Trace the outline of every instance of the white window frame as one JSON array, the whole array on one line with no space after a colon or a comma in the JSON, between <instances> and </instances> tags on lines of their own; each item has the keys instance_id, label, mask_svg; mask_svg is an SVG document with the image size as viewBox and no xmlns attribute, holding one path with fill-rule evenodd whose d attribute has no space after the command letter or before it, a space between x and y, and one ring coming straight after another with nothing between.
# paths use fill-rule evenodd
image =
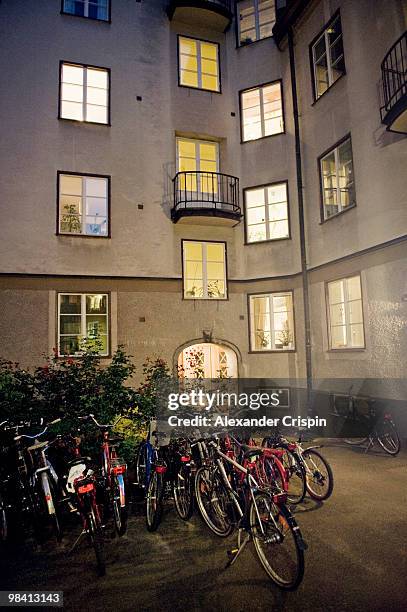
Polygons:
<instances>
[{"instance_id":1,"label":"white window frame","mask_svg":"<svg viewBox=\"0 0 407 612\"><path fill-rule=\"evenodd\" d=\"M238 46L243 46L268 38L272 38L273 34L266 36L260 36L260 26L265 24L260 24L260 12L259 7L261 0L251 0L253 8L253 12L255 21L255 26L256 38L249 42L245 42L241 40L241 21L239 7L240 2L237 3L237 10L238 32ZM274 25L276 21L276 7L274 1L274 10L275 18L273 24Z\"/></svg>"},{"instance_id":2,"label":"white window frame","mask_svg":"<svg viewBox=\"0 0 407 612\"><path fill-rule=\"evenodd\" d=\"M110 69L105 68L65 61L60 61L59 91L59 118L67 120L102 125L110 125ZM82 113L83 119L77 119L63 116L62 111L62 104L63 100L62 96L63 86L63 66L72 66L78 68L82 68L83 73L82 94ZM107 90L106 88L107 99L106 106L91 104L93 106L99 106L106 109L106 121L91 121L87 119L87 73L88 69L106 73L107 77Z\"/></svg>"},{"instance_id":3,"label":"white window frame","mask_svg":"<svg viewBox=\"0 0 407 612\"><path fill-rule=\"evenodd\" d=\"M261 138L273 136L284 133L285 129L284 114L283 91L281 79L276 81L270 82L260 86L246 89L240 92L241 129L241 138L242 142L249 142L262 139ZM278 82L280 89L281 113L281 131L270 134L265 134L264 100L263 91L266 87L277 84ZM258 138L248 139L244 139L244 120L243 97L245 93L251 92L252 91L259 91L260 122L261 126L261 134Z\"/></svg>"},{"instance_id":4,"label":"white window frame","mask_svg":"<svg viewBox=\"0 0 407 612\"><path fill-rule=\"evenodd\" d=\"M329 349L334 351L337 350L364 350L366 347L363 302L362 281L360 273L351 276L333 280L326 283L326 296L329 345ZM363 335L363 345L359 345L355 346L351 344L352 340L350 317L350 303L359 301L361 302L362 321L358 323L353 323L353 325L362 325ZM344 302L337 302L331 305L329 293L329 285L338 283L343 283L343 288ZM331 307L343 303L344 310L344 317L345 321L344 325L337 326L333 326L331 318ZM332 327L345 327L346 337L346 345L337 347L333 346L332 337ZM349 298L348 281L355 278L359 278L360 292L361 297L356 300L350 300Z\"/></svg>"},{"instance_id":5,"label":"white window frame","mask_svg":"<svg viewBox=\"0 0 407 612\"><path fill-rule=\"evenodd\" d=\"M291 289L286 291L265 293L263 294L249 294L248 298L249 310L250 334L250 352L295 352L296 348L295 329L294 296L294 293ZM290 297L291 301L291 307L292 329L288 329L288 332L292 334L292 340L289 347L276 348L276 334L282 332L274 330L274 311L273 298L275 297ZM267 298L269 302L270 332L270 343L272 348L256 348L255 336L256 332L255 327L254 310L252 306L256 298Z\"/></svg>"},{"instance_id":6,"label":"white window frame","mask_svg":"<svg viewBox=\"0 0 407 612\"><path fill-rule=\"evenodd\" d=\"M245 216L246 230L247 244L255 244L261 242L284 240L290 239L290 225L289 212L288 189L288 185L287 181L280 181L282 182L268 184L263 186L249 188L244 190L245 208ZM286 197L285 201L286 207L286 217L277 221L282 221L287 220L288 230L287 236L274 238L270 237L270 223L272 223L269 218L269 213L268 190L270 187L274 187L284 185ZM264 193L264 222L256 224L249 225L248 218L248 210L246 198L246 194L251 191L255 191L263 189ZM262 240L249 240L249 229L255 225L265 225L266 231L266 238Z\"/></svg>"},{"instance_id":7,"label":"white window frame","mask_svg":"<svg viewBox=\"0 0 407 612\"><path fill-rule=\"evenodd\" d=\"M353 152L351 137L350 135L321 156L319 161L320 171L320 179L322 198L323 220L325 221L342 213L343 212L356 206L356 197L354 171ZM350 204L347 206L342 206L341 192L345 189L341 185L341 177L339 172L340 164L339 149L348 142L350 143L352 174L353 180L352 180L354 199L354 203ZM336 187L331 189L332 191L336 190L336 206L338 207L338 211L331 215L327 214L329 207L326 203L325 195L326 189L324 184L323 161L328 157L334 153L335 167L335 173Z\"/></svg>"},{"instance_id":8,"label":"white window frame","mask_svg":"<svg viewBox=\"0 0 407 612\"><path fill-rule=\"evenodd\" d=\"M110 21L110 8L111 0L107 0L106 5L107 15L106 19L98 17L89 17L89 4L97 4L99 9L99 0L76 0L80 2L84 5L84 15L78 15L77 13L71 12L65 8L66 4L69 4L69 0L62 0L62 13L68 15L79 16L99 21L103 21L107 22Z\"/></svg>"},{"instance_id":9,"label":"white window frame","mask_svg":"<svg viewBox=\"0 0 407 612\"><path fill-rule=\"evenodd\" d=\"M220 81L220 67L219 48L219 44L215 42L198 39L186 36L178 35L178 78L180 86L205 91L220 93L221 88ZM198 85L196 86L182 83L181 50L181 41L182 39L195 41L197 48L197 69ZM201 47L202 43L215 46L216 48L217 83L217 89L209 89L202 86L202 64ZM184 69L188 72L195 72ZM208 76L214 76L213 74Z\"/></svg>"},{"instance_id":10,"label":"white window frame","mask_svg":"<svg viewBox=\"0 0 407 612\"><path fill-rule=\"evenodd\" d=\"M183 271L183 296L185 300L228 300L227 272L227 260L226 243L224 242L209 241L189 240L182 240L182 247ZM187 296L186 291L185 283L186 277L186 261L187 263L185 244L192 243L203 245L202 252L202 268L203 296ZM223 245L223 278L225 290L225 294L224 297L210 297L208 293L207 261L207 245L212 245L210 244Z\"/></svg>"},{"instance_id":11,"label":"white window frame","mask_svg":"<svg viewBox=\"0 0 407 612\"><path fill-rule=\"evenodd\" d=\"M109 222L110 196L110 176L101 176L77 173L59 172L58 177L58 234L62 235L92 237L104 238L109 237L110 233ZM69 232L61 230L61 223L64 212L63 214L61 203L61 186L62 182L60 178L64 176L81 178L82 182L82 194L81 198L82 202L82 211L81 232ZM86 231L87 222L86 207L86 185L87 179L92 179L103 180L106 185L106 232L102 234L90 233Z\"/></svg>"},{"instance_id":12,"label":"white window frame","mask_svg":"<svg viewBox=\"0 0 407 612\"><path fill-rule=\"evenodd\" d=\"M97 316L106 316L106 327L107 331L105 335L107 339L106 345L108 351L99 353L100 357L105 357L109 355L110 337L110 329L109 320L110 316L109 311L109 293L90 293L68 292L61 292L57 294L58 314L57 330L58 336L57 343L58 357L72 357L79 356L83 353L81 351L69 355L61 353L60 348L60 337L80 335L83 339L87 337L86 328L86 320L87 316L86 309L86 298L90 296L99 295L106 298L106 313ZM61 297L67 295L81 296L81 311L80 315L81 319L81 330L80 334L61 334L61 317L66 316L79 316L79 313L61 313Z\"/></svg>"},{"instance_id":13,"label":"white window frame","mask_svg":"<svg viewBox=\"0 0 407 612\"><path fill-rule=\"evenodd\" d=\"M340 14L339 14L329 22L322 33L312 45L313 79L314 77L314 96L315 100L319 99L340 77L339 77L334 80L333 75L333 68L334 68L331 56L331 48L337 43L340 38L342 39L342 54L335 60L335 64L339 63L342 58L344 59L343 40L343 34ZM325 53L327 61L327 65L328 85L326 90L322 93L318 93L317 62L318 59L315 54L316 47L322 39L324 39ZM341 25L341 34L331 43L329 43L329 29L335 24L338 19Z\"/></svg>"}]
</instances>

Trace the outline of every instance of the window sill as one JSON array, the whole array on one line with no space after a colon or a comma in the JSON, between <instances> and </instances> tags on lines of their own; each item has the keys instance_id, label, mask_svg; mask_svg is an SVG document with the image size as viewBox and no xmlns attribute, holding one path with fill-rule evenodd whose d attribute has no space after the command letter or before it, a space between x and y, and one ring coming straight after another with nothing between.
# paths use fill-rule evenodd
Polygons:
<instances>
[{"instance_id":1,"label":"window sill","mask_svg":"<svg viewBox=\"0 0 407 612\"><path fill-rule=\"evenodd\" d=\"M229 300L229 297L221 298L211 298L193 297L189 297L183 296L183 300L186 301L194 301L217 302L225 302Z\"/></svg>"},{"instance_id":2,"label":"window sill","mask_svg":"<svg viewBox=\"0 0 407 612\"><path fill-rule=\"evenodd\" d=\"M290 236L280 238L255 241L250 241L245 240L244 245L245 246L255 245L264 244L268 244L272 243L277 242L287 241L292 239L291 235L288 235Z\"/></svg>"},{"instance_id":3,"label":"window sill","mask_svg":"<svg viewBox=\"0 0 407 612\"><path fill-rule=\"evenodd\" d=\"M336 349L332 348L327 350L327 353L333 354L338 353L359 352L363 352L366 351L366 347L351 347L347 348L338 348Z\"/></svg>"},{"instance_id":4,"label":"window sill","mask_svg":"<svg viewBox=\"0 0 407 612\"><path fill-rule=\"evenodd\" d=\"M265 37L261 38L245 43L241 43L236 45L236 49L239 49L252 46L254 44L268 40L273 39L273 35L272 35Z\"/></svg>"},{"instance_id":5,"label":"window sill","mask_svg":"<svg viewBox=\"0 0 407 612\"><path fill-rule=\"evenodd\" d=\"M56 236L60 237L75 238L82 238L86 239L87 238L95 239L100 239L104 240L107 239L111 239L111 235L110 234L106 235L97 235L77 234L72 234L60 232L56 232Z\"/></svg>"},{"instance_id":6,"label":"window sill","mask_svg":"<svg viewBox=\"0 0 407 612\"><path fill-rule=\"evenodd\" d=\"M345 76L346 76L346 69L341 76L333 83L317 98L316 99L314 95L314 100L311 105L311 106L315 106L321 98L323 98L327 93L331 91L338 82Z\"/></svg>"},{"instance_id":7,"label":"window sill","mask_svg":"<svg viewBox=\"0 0 407 612\"><path fill-rule=\"evenodd\" d=\"M249 349L248 354L268 354L272 353L277 354L283 353L284 354L291 353L295 353L297 352L295 348L291 349L285 349L255 350L250 350Z\"/></svg>"},{"instance_id":8,"label":"window sill","mask_svg":"<svg viewBox=\"0 0 407 612\"><path fill-rule=\"evenodd\" d=\"M285 135L286 132L285 129L282 131L277 133L264 136L254 139L246 140L242 140L241 138L240 144L247 144L255 142L257 142L278 136Z\"/></svg>"},{"instance_id":9,"label":"window sill","mask_svg":"<svg viewBox=\"0 0 407 612\"><path fill-rule=\"evenodd\" d=\"M82 19L89 21L103 23L107 24L111 24L111 18L107 19L102 19L90 17L87 17L83 15L78 15L61 10L59 14L70 17L74 17Z\"/></svg>"},{"instance_id":10,"label":"window sill","mask_svg":"<svg viewBox=\"0 0 407 612\"><path fill-rule=\"evenodd\" d=\"M111 127L111 122L109 121L108 123L96 122L81 120L77 120L59 116L56 118L61 121L79 125L94 125L107 127Z\"/></svg>"},{"instance_id":11,"label":"window sill","mask_svg":"<svg viewBox=\"0 0 407 612\"><path fill-rule=\"evenodd\" d=\"M184 85L178 82L178 86L181 88L189 90L198 91L202 91L207 93L216 94L222 94L222 92L221 88L218 90L214 90L197 87L190 86L186 85Z\"/></svg>"},{"instance_id":12,"label":"window sill","mask_svg":"<svg viewBox=\"0 0 407 612\"><path fill-rule=\"evenodd\" d=\"M338 217L339 217L349 211L356 208L357 205L355 204L352 205L345 208L339 212L325 219L323 219L318 223L321 225L322 225Z\"/></svg>"}]
</instances>

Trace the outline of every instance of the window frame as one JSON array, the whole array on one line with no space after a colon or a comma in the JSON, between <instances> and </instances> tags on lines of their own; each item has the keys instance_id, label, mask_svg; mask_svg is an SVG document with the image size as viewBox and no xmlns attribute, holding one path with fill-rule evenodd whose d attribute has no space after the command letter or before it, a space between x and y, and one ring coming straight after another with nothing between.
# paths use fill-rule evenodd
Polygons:
<instances>
[{"instance_id":1,"label":"window frame","mask_svg":"<svg viewBox=\"0 0 407 612\"><path fill-rule=\"evenodd\" d=\"M284 96L283 81L281 78L268 82L264 83L240 90L238 91L239 99L240 130L240 144L244 144L252 142L257 142L266 138L270 138L280 136L286 133L285 109L284 102ZM276 84L276 82L280 84L282 118L283 124L283 130L274 134L265 135L255 139L244 140L243 137L244 132L243 127L243 115L242 98L244 93L258 89L262 89L270 85ZM264 117L261 117L262 125L262 132L264 125ZM262 101L262 97L261 95L260 108L264 108Z\"/></svg>"},{"instance_id":2,"label":"window frame","mask_svg":"<svg viewBox=\"0 0 407 612\"><path fill-rule=\"evenodd\" d=\"M337 217L357 207L356 190L356 183L354 159L351 134L350 132L321 154L317 159L320 189L320 218L321 216L320 224L324 224L332 219ZM325 212L324 189L323 184L322 161L325 157L337 149L347 141L349 139L352 158L352 162L353 182L355 198L355 203L343 208L329 217L325 217ZM337 158L337 154L335 154L335 165Z\"/></svg>"},{"instance_id":3,"label":"window frame","mask_svg":"<svg viewBox=\"0 0 407 612\"><path fill-rule=\"evenodd\" d=\"M244 226L244 246L263 244L264 243L272 243L292 239L291 230L290 205L288 179L284 179L284 180L267 183L244 188L243 193L244 215L245 219ZM246 201L246 192L252 190L271 187L272 186L286 184L286 191L287 201L286 199L287 209L288 235L289 236L280 238L269 238L264 240L252 241L247 240L249 231ZM266 216L268 216L267 203L266 206ZM264 221L267 225L268 220Z\"/></svg>"},{"instance_id":4,"label":"window frame","mask_svg":"<svg viewBox=\"0 0 407 612\"><path fill-rule=\"evenodd\" d=\"M58 120L72 122L78 124L85 124L111 127L111 69L106 67L87 64L83 64L66 60L60 60L59 65L59 79L58 102ZM107 74L108 85L107 106L107 122L105 123L93 121L81 120L69 118L61 116L61 110L62 102L61 98L62 92L62 75L63 65L69 65L79 67L105 71Z\"/></svg>"},{"instance_id":5,"label":"window frame","mask_svg":"<svg viewBox=\"0 0 407 612\"><path fill-rule=\"evenodd\" d=\"M343 43L343 36L342 21L340 11L340 9L338 9L314 38L309 45L309 49L310 67L312 87L313 99L313 105L328 92L340 79L346 75L345 49ZM341 22L341 31L343 54L344 71L336 80L332 82L322 94L317 95L317 82L315 78L315 72L314 49L315 46L324 35L325 37L325 52L327 55L327 48L326 37L327 31L337 18L339 18ZM331 63L327 61L328 75L328 80L332 69ZM327 59L328 61L328 54Z\"/></svg>"},{"instance_id":6,"label":"window frame","mask_svg":"<svg viewBox=\"0 0 407 612\"><path fill-rule=\"evenodd\" d=\"M325 281L324 285L326 314L327 332L328 348L328 352L360 352L366 350L366 335L364 299L364 291L361 272L359 271L337 278L332 278L329 280ZM347 280L356 277L360 278L359 279L361 294L361 306L363 321L362 319L363 338L364 342L363 346L357 347L349 346L351 347L340 347L336 348L332 346L331 320L330 309L331 305L329 299L329 284L332 283ZM345 320L345 326L348 336L348 326L351 324ZM344 303L348 305L348 302Z\"/></svg>"},{"instance_id":7,"label":"window frame","mask_svg":"<svg viewBox=\"0 0 407 612\"><path fill-rule=\"evenodd\" d=\"M249 346L248 354L291 353L297 353L297 331L296 327L295 304L294 296L295 294L294 289L287 289L289 290L273 291L267 291L251 293L247 293L247 312L248 324ZM293 328L293 348L283 349L255 349L252 344L252 316L250 304L251 304L251 298L255 297L274 296L274 295L279 296L287 295L291 295Z\"/></svg>"},{"instance_id":8,"label":"window frame","mask_svg":"<svg viewBox=\"0 0 407 612\"><path fill-rule=\"evenodd\" d=\"M273 34L261 38L259 37L252 41L243 44L240 40L240 20L239 18L240 14L238 5L245 0L236 0L235 5L236 25L235 29L236 39L236 48L240 48L248 46L260 41L269 39L273 38ZM254 4L255 28L257 37L257 32L260 32L259 16L258 5L258 0L253 0ZM275 21L273 25L274 28L277 19L276 14L277 16L276 0L274 0Z\"/></svg>"},{"instance_id":9,"label":"window frame","mask_svg":"<svg viewBox=\"0 0 407 612\"><path fill-rule=\"evenodd\" d=\"M111 238L111 175L105 175L93 173L88 173L67 171L57 170L56 209L57 213L56 218L56 235L61 236L85 238L91 238L104 239ZM107 179L107 220L108 230L105 235L101 235L77 233L66 233L60 231L60 179L61 175L85 177Z\"/></svg>"},{"instance_id":10,"label":"window frame","mask_svg":"<svg viewBox=\"0 0 407 612\"><path fill-rule=\"evenodd\" d=\"M83 15L79 15L65 11L64 8L65 0L61 0L61 7L60 14L63 15L67 15L73 17L78 17L83 19L87 19L95 22L106 23L111 24L111 0L107 0L108 14L108 19L100 19Z\"/></svg>"},{"instance_id":11,"label":"window frame","mask_svg":"<svg viewBox=\"0 0 407 612\"><path fill-rule=\"evenodd\" d=\"M56 317L57 321L56 328L56 347L58 359L73 359L80 358L83 354L83 353L75 355L76 354L69 355L61 354L60 349L60 322L61 324L60 315L60 296L65 295L81 295L81 330L84 328L83 321L84 320L86 326L86 296L95 295L102 295L107 297L107 311L106 315L107 325L107 354L98 354L101 359L110 359L112 355L111 351L112 345L111 306L111 292L109 291L100 292L96 291L92 292L70 291L57 291L56 308ZM85 312L82 314L82 303L85 302Z\"/></svg>"},{"instance_id":12,"label":"window frame","mask_svg":"<svg viewBox=\"0 0 407 612\"><path fill-rule=\"evenodd\" d=\"M178 86L183 88L190 89L196 91L203 91L215 94L221 94L222 92L221 66L220 49L220 43L213 41L208 40L187 35L177 34L177 64L178 82ZM218 90L214 90L201 87L195 87L190 85L186 85L181 83L181 73L180 50L180 38L183 38L200 42L216 45L217 49L218 82L219 88ZM202 68L200 72L199 67L198 68L198 84L200 79L202 82Z\"/></svg>"},{"instance_id":13,"label":"window frame","mask_svg":"<svg viewBox=\"0 0 407 612\"><path fill-rule=\"evenodd\" d=\"M182 273L182 299L186 301L207 301L212 302L225 301L229 301L228 271L227 252L227 241L211 240L187 239L181 239L181 251ZM184 243L189 243L209 244L220 244L224 245L224 267L225 297L221 298L199 297L186 297L185 292L185 268L184 247ZM204 257L203 260L203 281L206 281L206 286L207 284L207 277L205 280L204 269ZM204 293L207 293L207 286L204 288Z\"/></svg>"}]
</instances>

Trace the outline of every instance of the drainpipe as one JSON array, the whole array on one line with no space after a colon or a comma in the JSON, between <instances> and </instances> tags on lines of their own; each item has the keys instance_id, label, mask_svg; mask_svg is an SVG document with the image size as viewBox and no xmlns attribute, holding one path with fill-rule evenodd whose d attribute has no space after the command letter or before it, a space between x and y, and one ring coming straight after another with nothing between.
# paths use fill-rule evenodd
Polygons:
<instances>
[{"instance_id":1,"label":"drainpipe","mask_svg":"<svg viewBox=\"0 0 407 612\"><path fill-rule=\"evenodd\" d=\"M305 335L306 370L307 392L307 412L312 414L312 362L311 339L310 313L309 302L309 289L307 265L307 260L305 236L305 224L302 173L301 146L299 120L294 51L292 26L288 26L288 41L292 95L295 137L296 170L297 182L297 188L299 219L301 266L301 271L303 287Z\"/></svg>"}]
</instances>

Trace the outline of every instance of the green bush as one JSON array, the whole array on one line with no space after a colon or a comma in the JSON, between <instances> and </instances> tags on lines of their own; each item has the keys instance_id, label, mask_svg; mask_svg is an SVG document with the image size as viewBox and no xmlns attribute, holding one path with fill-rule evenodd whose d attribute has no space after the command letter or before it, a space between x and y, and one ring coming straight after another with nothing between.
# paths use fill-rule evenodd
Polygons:
<instances>
[{"instance_id":1,"label":"green bush","mask_svg":"<svg viewBox=\"0 0 407 612\"><path fill-rule=\"evenodd\" d=\"M46 359L46 363L31 373L20 368L19 364L0 360L0 420L9 419L15 422L26 419L34 421L42 417L47 422L59 418L63 419L55 429L60 433L75 432L80 424L84 435L82 447L83 452L96 455L100 443L99 432L92 423L83 423L77 418L92 413L100 423L113 423L119 416L123 417L114 430L125 438L121 446L121 451L126 461L132 461L135 449L145 435L148 419L155 415L159 389L162 382L170 379L170 371L165 361L161 359L147 359L143 367L144 380L137 390L129 386L136 367L121 345L115 352L110 363L104 366L98 353L99 347L93 339L91 343L84 341L82 354L74 358L59 358L55 350L53 356Z\"/></svg>"}]
</instances>

